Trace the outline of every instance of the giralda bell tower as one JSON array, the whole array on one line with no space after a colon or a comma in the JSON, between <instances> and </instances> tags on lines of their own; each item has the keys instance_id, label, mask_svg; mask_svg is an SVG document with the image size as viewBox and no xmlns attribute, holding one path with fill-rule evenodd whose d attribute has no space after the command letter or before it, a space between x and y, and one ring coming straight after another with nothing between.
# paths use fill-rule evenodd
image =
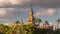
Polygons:
<instances>
[{"instance_id":1,"label":"giralda bell tower","mask_svg":"<svg viewBox=\"0 0 60 34\"><path fill-rule=\"evenodd\" d=\"M34 20L33 22L34 15L33 17L33 13L32 4L30 8L29 16L27 20L28 25L29 24L33 24Z\"/></svg>"}]
</instances>

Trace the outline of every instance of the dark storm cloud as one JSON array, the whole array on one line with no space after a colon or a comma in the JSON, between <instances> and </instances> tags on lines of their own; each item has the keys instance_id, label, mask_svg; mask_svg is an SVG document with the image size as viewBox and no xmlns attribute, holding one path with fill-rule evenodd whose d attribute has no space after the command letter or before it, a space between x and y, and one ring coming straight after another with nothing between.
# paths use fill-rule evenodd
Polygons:
<instances>
[{"instance_id":1,"label":"dark storm cloud","mask_svg":"<svg viewBox=\"0 0 60 34\"><path fill-rule=\"evenodd\" d=\"M45 7L46 9L46 7L51 8L55 8L60 7L60 0L31 0L27 5L31 4L35 6ZM31 2L31 3L30 4L30 2Z\"/></svg>"},{"instance_id":2,"label":"dark storm cloud","mask_svg":"<svg viewBox=\"0 0 60 34\"><path fill-rule=\"evenodd\" d=\"M8 6L6 7L15 6L30 6L32 4L34 6L38 6L43 7L47 8L45 7L52 8L59 8L60 6L60 0L7 0L9 1L4 1L0 2L0 6L3 7Z\"/></svg>"}]
</instances>

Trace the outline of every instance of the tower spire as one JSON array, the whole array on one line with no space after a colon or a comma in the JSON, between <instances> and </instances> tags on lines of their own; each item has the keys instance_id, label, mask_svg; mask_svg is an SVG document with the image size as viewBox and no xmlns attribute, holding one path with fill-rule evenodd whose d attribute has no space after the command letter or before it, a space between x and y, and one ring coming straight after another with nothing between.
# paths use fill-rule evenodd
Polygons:
<instances>
[{"instance_id":1,"label":"tower spire","mask_svg":"<svg viewBox=\"0 0 60 34\"><path fill-rule=\"evenodd\" d=\"M30 9L32 12L32 6L31 4Z\"/></svg>"},{"instance_id":2,"label":"tower spire","mask_svg":"<svg viewBox=\"0 0 60 34\"><path fill-rule=\"evenodd\" d=\"M32 5L31 4L30 9L29 16L27 20L28 24L32 24L33 22L33 16L34 18L33 13Z\"/></svg>"},{"instance_id":3,"label":"tower spire","mask_svg":"<svg viewBox=\"0 0 60 34\"><path fill-rule=\"evenodd\" d=\"M32 10L32 6L31 4L31 8Z\"/></svg>"},{"instance_id":4,"label":"tower spire","mask_svg":"<svg viewBox=\"0 0 60 34\"><path fill-rule=\"evenodd\" d=\"M32 5L30 7L30 13L29 11L30 15L34 16L33 15L33 12Z\"/></svg>"}]
</instances>

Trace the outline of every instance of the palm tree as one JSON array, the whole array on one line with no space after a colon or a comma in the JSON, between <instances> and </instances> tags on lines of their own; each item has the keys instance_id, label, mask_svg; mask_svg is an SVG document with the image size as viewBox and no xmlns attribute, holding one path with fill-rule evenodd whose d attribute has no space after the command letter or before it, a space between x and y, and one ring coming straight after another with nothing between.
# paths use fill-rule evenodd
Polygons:
<instances>
[{"instance_id":1,"label":"palm tree","mask_svg":"<svg viewBox=\"0 0 60 34\"><path fill-rule=\"evenodd\" d=\"M1 22L0 27L0 34L4 33L4 26Z\"/></svg>"},{"instance_id":2,"label":"palm tree","mask_svg":"<svg viewBox=\"0 0 60 34\"><path fill-rule=\"evenodd\" d=\"M60 19L57 19L56 22L58 22L57 27L59 26L60 20Z\"/></svg>"},{"instance_id":3,"label":"palm tree","mask_svg":"<svg viewBox=\"0 0 60 34\"><path fill-rule=\"evenodd\" d=\"M47 25L49 25L49 22L48 21L44 21L46 22L42 25L45 25L44 27L46 28L46 24Z\"/></svg>"},{"instance_id":4,"label":"palm tree","mask_svg":"<svg viewBox=\"0 0 60 34\"><path fill-rule=\"evenodd\" d=\"M16 24L20 23L17 19L15 22Z\"/></svg>"},{"instance_id":5,"label":"palm tree","mask_svg":"<svg viewBox=\"0 0 60 34\"><path fill-rule=\"evenodd\" d=\"M39 21L38 26L40 23L41 21L42 23L41 19L38 19L38 23Z\"/></svg>"},{"instance_id":6,"label":"palm tree","mask_svg":"<svg viewBox=\"0 0 60 34\"><path fill-rule=\"evenodd\" d=\"M49 25L49 22L47 21L45 21L45 24Z\"/></svg>"},{"instance_id":7,"label":"palm tree","mask_svg":"<svg viewBox=\"0 0 60 34\"><path fill-rule=\"evenodd\" d=\"M41 19L37 18L35 18L35 23L38 23L38 27L41 21L42 23Z\"/></svg>"}]
</instances>

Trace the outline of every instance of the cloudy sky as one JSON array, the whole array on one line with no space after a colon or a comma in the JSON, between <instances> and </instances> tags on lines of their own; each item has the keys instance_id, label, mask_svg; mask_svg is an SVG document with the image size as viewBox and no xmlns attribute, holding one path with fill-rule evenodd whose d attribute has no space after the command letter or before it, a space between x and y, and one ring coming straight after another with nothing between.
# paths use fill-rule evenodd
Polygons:
<instances>
[{"instance_id":1,"label":"cloudy sky","mask_svg":"<svg viewBox=\"0 0 60 34\"><path fill-rule=\"evenodd\" d=\"M16 20L20 20L21 16L23 19L24 23L26 23L26 20L29 14L30 6L32 3L33 7L34 16L39 18L43 20L42 21L48 20L48 21L53 23L57 20L56 19L60 18L60 0L0 0L0 22L5 23L7 23L12 22Z\"/></svg>"}]
</instances>

